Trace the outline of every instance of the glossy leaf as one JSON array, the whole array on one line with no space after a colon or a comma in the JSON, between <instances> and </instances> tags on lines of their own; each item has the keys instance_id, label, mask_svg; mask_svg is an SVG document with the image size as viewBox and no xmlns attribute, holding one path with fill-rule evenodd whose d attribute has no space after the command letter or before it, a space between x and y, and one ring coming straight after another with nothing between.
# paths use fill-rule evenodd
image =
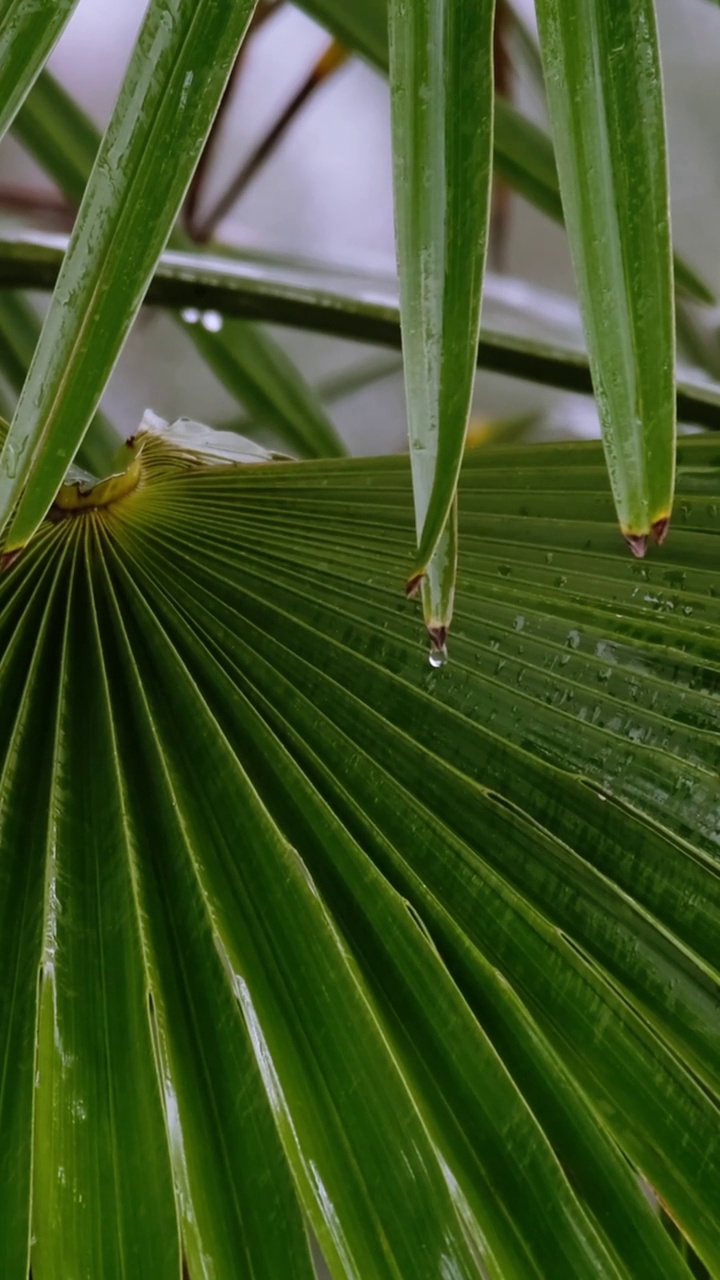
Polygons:
<instances>
[{"instance_id":1,"label":"glossy leaf","mask_svg":"<svg viewBox=\"0 0 720 1280\"><path fill-rule=\"evenodd\" d=\"M213 0L179 0L170 12L163 0L152 0L82 203L71 242L26 383L0 461L0 525L4 526L15 507L7 549L23 546L42 520L86 431L148 285L193 172L254 5L248 0L226 7Z\"/></svg>"},{"instance_id":2,"label":"glossy leaf","mask_svg":"<svg viewBox=\"0 0 720 1280\"><path fill-rule=\"evenodd\" d=\"M269 333L254 326L222 323L222 318L190 308L191 324L178 315L177 320L229 393L243 404L258 422L273 429L284 443L300 456L340 456L345 450L326 413L303 377ZM15 122L14 131L18 139L52 177L68 200L76 205L81 200L101 140L96 127L51 74L43 72ZM177 249L192 248L188 239L176 228L168 242Z\"/></svg>"},{"instance_id":3,"label":"glossy leaf","mask_svg":"<svg viewBox=\"0 0 720 1280\"><path fill-rule=\"evenodd\" d=\"M143 953L122 795L111 770L96 770L93 763L101 754L110 763L116 746L109 720L87 567L80 530L74 549L69 547L62 591L65 619L54 641L60 650L53 766L49 789L49 819L45 841L44 912L35 1059L32 1270L37 1280L62 1274L118 1277L145 1272L169 1280L178 1273L178 1240L159 1083L154 1068ZM81 790L74 790L71 760L83 767L87 779ZM78 680L95 688L91 704L77 697ZM74 625L81 614L87 623Z\"/></svg>"},{"instance_id":4,"label":"glossy leaf","mask_svg":"<svg viewBox=\"0 0 720 1280\"><path fill-rule=\"evenodd\" d=\"M120 1241L139 1280L177 1265L172 1172L191 1277L312 1276L297 1196L337 1277L435 1275L687 1280L691 1272L647 1201L639 1170L713 1272L720 1268L716 1197L720 1166L720 1086L716 688L720 674L715 542L720 535L720 449L712 438L681 442L678 489L685 517L661 562L637 565L618 546L600 446L489 447L468 453L459 491L463 559L452 661L438 672L428 667L413 608L397 597L415 517L406 459L206 466L200 454L138 433L144 480L113 505L49 522L0 582L2 765L0 904L3 971L16 977L0 988L3 1070L0 1098L0 1174L6 1194L0 1247L8 1280L27 1276L30 1146L34 1131L33 1275L51 1274L52 1257L72 1257L78 1274L121 1275ZM38 1030L41 1076L34 1088L37 963L43 963ZM154 1190L141 1201L116 1193L135 1178ZM156 1134L151 1144L132 1139L136 1126ZM57 1168L76 1179L72 1200ZM162 1097L168 1136L156 1130Z\"/></svg>"},{"instance_id":5,"label":"glossy leaf","mask_svg":"<svg viewBox=\"0 0 720 1280\"><path fill-rule=\"evenodd\" d=\"M314 264L266 257L221 257L165 251L147 293L150 301L170 307L208 308L232 316L252 317L277 323L396 348L401 345L396 281L388 275L370 276L326 271ZM478 350L479 367L574 391L591 394L592 384L573 305L567 298L517 280L485 273L484 318ZM0 280L16 285L50 288L58 275L66 238L36 234L12 240L0 240ZM684 374L676 384L678 415L685 422L716 428L720 425L720 385ZM549 326L559 335L553 340L546 334Z\"/></svg>"},{"instance_id":6,"label":"glossy leaf","mask_svg":"<svg viewBox=\"0 0 720 1280\"><path fill-rule=\"evenodd\" d=\"M40 334L41 327L39 317L28 301L17 291L2 289L0 293L0 368L12 390L19 396L24 384ZM111 424L101 411L96 411L90 429L77 454L79 464L102 475L118 447L119 439Z\"/></svg>"},{"instance_id":7,"label":"glossy leaf","mask_svg":"<svg viewBox=\"0 0 720 1280\"><path fill-rule=\"evenodd\" d=\"M4 136L58 39L78 0L0 0L0 137Z\"/></svg>"},{"instance_id":8,"label":"glossy leaf","mask_svg":"<svg viewBox=\"0 0 720 1280\"><path fill-rule=\"evenodd\" d=\"M410 579L416 588L421 579L425 621L434 647L442 653L452 614L457 548L452 511L464 447L474 381L489 208L493 94L492 40L493 2L445 4L444 0L390 0L388 13L394 173L394 203L409 440L416 514L417 560Z\"/></svg>"},{"instance_id":9,"label":"glossy leaf","mask_svg":"<svg viewBox=\"0 0 720 1280\"><path fill-rule=\"evenodd\" d=\"M634 0L622 6L539 0L536 6L547 94L570 246L583 314L608 466L621 529L635 554L643 555L650 536L663 541L672 509L675 459L674 322L665 126L653 0Z\"/></svg>"}]
</instances>

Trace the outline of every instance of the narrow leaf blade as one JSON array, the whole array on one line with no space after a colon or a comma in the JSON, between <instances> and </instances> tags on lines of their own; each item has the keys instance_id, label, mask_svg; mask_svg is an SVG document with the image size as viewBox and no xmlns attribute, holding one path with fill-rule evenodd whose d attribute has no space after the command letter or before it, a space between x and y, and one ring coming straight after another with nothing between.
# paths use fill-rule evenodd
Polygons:
<instances>
[{"instance_id":1,"label":"narrow leaf blade","mask_svg":"<svg viewBox=\"0 0 720 1280\"><path fill-rule=\"evenodd\" d=\"M19 110L75 7L77 0L4 0L0 5L0 138L4 135Z\"/></svg>"},{"instance_id":2,"label":"narrow leaf blade","mask_svg":"<svg viewBox=\"0 0 720 1280\"><path fill-rule=\"evenodd\" d=\"M253 326L228 322L208 309L188 306L189 314L175 317L228 392L240 401L259 423L268 427L299 457L341 456L345 451L331 421L312 389L269 332ZM63 87L46 71L42 73L14 123L15 136L53 179L70 202L80 204L100 143L100 133ZM175 249L187 249L193 246L177 227L168 241Z\"/></svg>"},{"instance_id":3,"label":"narrow leaf blade","mask_svg":"<svg viewBox=\"0 0 720 1280\"><path fill-rule=\"evenodd\" d=\"M180 0L170 14L163 0L154 0L148 9L117 104L85 193L74 232L27 381L0 462L0 525L4 525L17 502L7 548L22 547L39 525L88 426L144 295L191 177L254 6L251 0L223 7L210 0Z\"/></svg>"},{"instance_id":4,"label":"narrow leaf blade","mask_svg":"<svg viewBox=\"0 0 720 1280\"><path fill-rule=\"evenodd\" d=\"M537 12L547 92L566 222L583 314L608 466L621 529L636 554L643 554L650 533L661 541L671 514L675 473L674 322L665 125L653 0L633 0L620 6L560 0L537 0Z\"/></svg>"},{"instance_id":5,"label":"narrow leaf blade","mask_svg":"<svg viewBox=\"0 0 720 1280\"><path fill-rule=\"evenodd\" d=\"M389 7L390 59L396 233L400 282L400 304L409 434L415 499L418 558L413 578L426 573L447 524L460 472L474 380L488 220L493 113L492 2L447 4L440 0L391 0ZM441 576L446 588L428 625L448 627L452 612L455 541L448 537L442 554L454 562Z\"/></svg>"}]
</instances>

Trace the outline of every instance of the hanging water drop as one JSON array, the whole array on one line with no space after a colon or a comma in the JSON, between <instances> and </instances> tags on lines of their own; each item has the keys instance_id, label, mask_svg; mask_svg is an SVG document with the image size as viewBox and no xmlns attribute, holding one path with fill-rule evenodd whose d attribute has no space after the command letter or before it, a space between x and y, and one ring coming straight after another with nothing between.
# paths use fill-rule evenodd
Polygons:
<instances>
[{"instance_id":1,"label":"hanging water drop","mask_svg":"<svg viewBox=\"0 0 720 1280\"><path fill-rule=\"evenodd\" d=\"M432 668L437 669L442 667L448 662L448 656L447 649L444 645L441 649L431 649L428 658L429 663Z\"/></svg>"},{"instance_id":2,"label":"hanging water drop","mask_svg":"<svg viewBox=\"0 0 720 1280\"><path fill-rule=\"evenodd\" d=\"M195 324L199 322L201 318L201 313L196 307L186 307L181 312L181 317L186 324Z\"/></svg>"}]
</instances>

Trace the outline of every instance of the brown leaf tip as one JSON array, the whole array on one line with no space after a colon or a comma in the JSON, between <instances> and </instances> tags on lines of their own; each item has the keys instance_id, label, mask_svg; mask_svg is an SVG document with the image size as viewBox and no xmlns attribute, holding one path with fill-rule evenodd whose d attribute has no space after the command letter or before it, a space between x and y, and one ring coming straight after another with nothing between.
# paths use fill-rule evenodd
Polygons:
<instances>
[{"instance_id":1,"label":"brown leaf tip","mask_svg":"<svg viewBox=\"0 0 720 1280\"><path fill-rule=\"evenodd\" d=\"M447 651L447 641L448 629L446 625L429 625L427 630L431 645L429 657L430 666L437 668L446 664L448 656Z\"/></svg>"},{"instance_id":2,"label":"brown leaf tip","mask_svg":"<svg viewBox=\"0 0 720 1280\"><path fill-rule=\"evenodd\" d=\"M405 589L405 594L407 599L415 598L417 595L424 577L425 576L423 571L422 571L412 576L407 582Z\"/></svg>"},{"instance_id":3,"label":"brown leaf tip","mask_svg":"<svg viewBox=\"0 0 720 1280\"><path fill-rule=\"evenodd\" d=\"M654 540L657 545L662 545L667 535L669 524L669 516L658 520L651 526L651 533Z\"/></svg>"},{"instance_id":4,"label":"brown leaf tip","mask_svg":"<svg viewBox=\"0 0 720 1280\"><path fill-rule=\"evenodd\" d=\"M625 534L625 539L633 555L639 559L644 558L647 550L648 538L645 534L639 535Z\"/></svg>"},{"instance_id":5,"label":"brown leaf tip","mask_svg":"<svg viewBox=\"0 0 720 1280\"><path fill-rule=\"evenodd\" d=\"M446 648L448 629L446 625L440 624L436 625L430 625L427 629L430 640L433 647L438 650L442 650Z\"/></svg>"},{"instance_id":6,"label":"brown leaf tip","mask_svg":"<svg viewBox=\"0 0 720 1280\"><path fill-rule=\"evenodd\" d=\"M17 561L24 551L24 547L20 547L6 552L0 555L0 573L8 569Z\"/></svg>"}]
</instances>

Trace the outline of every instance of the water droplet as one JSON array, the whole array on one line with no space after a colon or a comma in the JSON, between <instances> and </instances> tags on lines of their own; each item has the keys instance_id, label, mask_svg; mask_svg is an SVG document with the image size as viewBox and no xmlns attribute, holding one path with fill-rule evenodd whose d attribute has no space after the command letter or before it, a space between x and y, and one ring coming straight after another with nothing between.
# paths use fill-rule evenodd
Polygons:
<instances>
[{"instance_id":1,"label":"water droplet","mask_svg":"<svg viewBox=\"0 0 720 1280\"><path fill-rule=\"evenodd\" d=\"M17 473L17 456L15 448L10 442L6 443L3 455L3 469L5 473L10 479L14 479Z\"/></svg>"},{"instance_id":2,"label":"water droplet","mask_svg":"<svg viewBox=\"0 0 720 1280\"><path fill-rule=\"evenodd\" d=\"M506 577L510 574L511 570L510 566L506 564L500 566L498 571L501 577Z\"/></svg>"},{"instance_id":3,"label":"water droplet","mask_svg":"<svg viewBox=\"0 0 720 1280\"><path fill-rule=\"evenodd\" d=\"M201 318L201 313L197 308L193 307L183 308L181 312L181 318L188 324L195 324L199 322Z\"/></svg>"},{"instance_id":4,"label":"water droplet","mask_svg":"<svg viewBox=\"0 0 720 1280\"><path fill-rule=\"evenodd\" d=\"M516 632L522 631L525 625L525 617L522 615L517 615L514 620L513 626Z\"/></svg>"},{"instance_id":5,"label":"water droplet","mask_svg":"<svg viewBox=\"0 0 720 1280\"><path fill-rule=\"evenodd\" d=\"M441 668L447 663L448 659L447 649L443 648L442 650L432 649L428 656L428 660L431 667L435 669Z\"/></svg>"},{"instance_id":6,"label":"water droplet","mask_svg":"<svg viewBox=\"0 0 720 1280\"><path fill-rule=\"evenodd\" d=\"M213 333L217 333L221 331L223 327L223 317L219 312L212 310L208 310L203 313L201 317L201 323L203 328L207 331Z\"/></svg>"},{"instance_id":7,"label":"water droplet","mask_svg":"<svg viewBox=\"0 0 720 1280\"><path fill-rule=\"evenodd\" d=\"M571 630L568 634L566 640L566 646L573 649L577 649L580 644L580 632L576 630Z\"/></svg>"}]
</instances>

